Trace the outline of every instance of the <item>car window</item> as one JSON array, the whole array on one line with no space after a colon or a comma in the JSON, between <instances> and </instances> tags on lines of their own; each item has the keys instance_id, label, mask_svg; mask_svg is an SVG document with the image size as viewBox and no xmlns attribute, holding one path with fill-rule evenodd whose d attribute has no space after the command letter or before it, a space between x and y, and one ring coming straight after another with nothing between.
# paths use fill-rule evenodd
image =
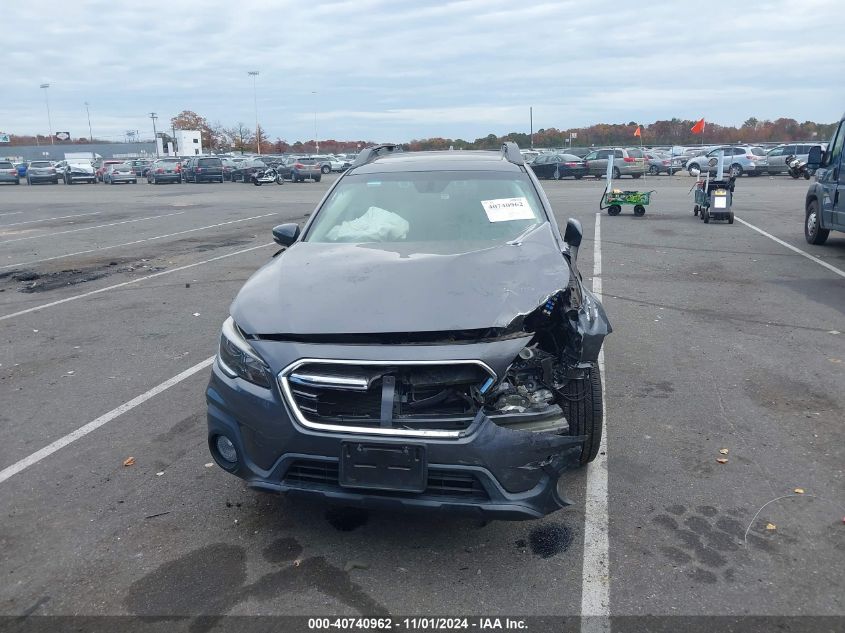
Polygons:
<instances>
[{"instance_id":1,"label":"car window","mask_svg":"<svg viewBox=\"0 0 845 633\"><path fill-rule=\"evenodd\" d=\"M348 175L336 187L318 212L304 241L314 242L439 242L448 250L448 245L469 242L504 242L515 238L531 227L546 221L545 213L529 178L522 172L435 171ZM455 246L455 253L464 250L466 246Z\"/></svg>"},{"instance_id":2,"label":"car window","mask_svg":"<svg viewBox=\"0 0 845 633\"><path fill-rule=\"evenodd\" d=\"M838 167L843 147L843 143L845 143L845 121L841 121L835 137L830 144L828 161L826 161L826 165L834 169Z\"/></svg>"},{"instance_id":3,"label":"car window","mask_svg":"<svg viewBox=\"0 0 845 633\"><path fill-rule=\"evenodd\" d=\"M786 155L795 154L796 152L796 146L794 145L785 145L783 149L783 154Z\"/></svg>"},{"instance_id":4,"label":"car window","mask_svg":"<svg viewBox=\"0 0 845 633\"><path fill-rule=\"evenodd\" d=\"M622 150L614 150L613 153L614 157L617 158L622 158L624 157L623 152Z\"/></svg>"},{"instance_id":5,"label":"car window","mask_svg":"<svg viewBox=\"0 0 845 633\"><path fill-rule=\"evenodd\" d=\"M590 152L585 158L585 160L595 160L597 157L597 152Z\"/></svg>"},{"instance_id":6,"label":"car window","mask_svg":"<svg viewBox=\"0 0 845 633\"><path fill-rule=\"evenodd\" d=\"M208 167L218 167L222 166L222 161L218 158L202 158L197 161L199 166Z\"/></svg>"},{"instance_id":7,"label":"car window","mask_svg":"<svg viewBox=\"0 0 845 633\"><path fill-rule=\"evenodd\" d=\"M34 161L30 163L30 167L39 168L50 167L54 165L49 161Z\"/></svg>"},{"instance_id":8,"label":"car window","mask_svg":"<svg viewBox=\"0 0 845 633\"><path fill-rule=\"evenodd\" d=\"M629 157L638 158L643 158L643 153L641 150L637 149L629 149L628 152Z\"/></svg>"},{"instance_id":9,"label":"car window","mask_svg":"<svg viewBox=\"0 0 845 633\"><path fill-rule=\"evenodd\" d=\"M770 151L768 154L770 157L774 157L783 155L783 147L779 147Z\"/></svg>"},{"instance_id":10,"label":"car window","mask_svg":"<svg viewBox=\"0 0 845 633\"><path fill-rule=\"evenodd\" d=\"M8 169L13 168L13 166L11 162L5 161L0 161L0 168L4 169Z\"/></svg>"}]
</instances>

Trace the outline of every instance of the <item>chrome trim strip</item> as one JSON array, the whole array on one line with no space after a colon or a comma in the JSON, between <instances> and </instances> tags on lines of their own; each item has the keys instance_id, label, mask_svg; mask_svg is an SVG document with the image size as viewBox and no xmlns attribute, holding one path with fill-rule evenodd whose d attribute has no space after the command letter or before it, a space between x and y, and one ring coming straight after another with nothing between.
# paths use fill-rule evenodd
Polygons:
<instances>
[{"instance_id":1,"label":"chrome trim strip","mask_svg":"<svg viewBox=\"0 0 845 633\"><path fill-rule=\"evenodd\" d=\"M389 366L390 365L476 365L482 368L495 382L497 375L485 362L475 359L451 360L399 360L395 361L387 360L327 359L304 358L293 362L282 370L277 376L280 387L289 408L293 414L297 423L306 428L317 431L326 431L344 433L404 437L447 438L458 438L466 435L467 430L407 429L376 427L354 427L342 425L320 423L309 420L302 414L293 397L288 377L299 367L306 364Z\"/></svg>"},{"instance_id":2,"label":"chrome trim strip","mask_svg":"<svg viewBox=\"0 0 845 633\"><path fill-rule=\"evenodd\" d=\"M288 378L292 382L299 385L319 387L330 389L335 389L361 391L366 391L369 386L368 380L364 378L345 376L334 376L311 373L303 373L298 372L289 374Z\"/></svg>"}]
</instances>

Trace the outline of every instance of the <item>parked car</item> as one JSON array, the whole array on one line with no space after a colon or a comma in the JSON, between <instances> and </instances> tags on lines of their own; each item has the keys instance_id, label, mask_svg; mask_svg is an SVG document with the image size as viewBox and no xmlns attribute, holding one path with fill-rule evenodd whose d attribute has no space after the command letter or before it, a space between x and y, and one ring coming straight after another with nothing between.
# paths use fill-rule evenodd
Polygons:
<instances>
[{"instance_id":1,"label":"parked car","mask_svg":"<svg viewBox=\"0 0 845 633\"><path fill-rule=\"evenodd\" d=\"M216 157L191 157L183 168L182 174L186 182L192 182L196 183L207 182L218 182L222 183L224 180L222 159Z\"/></svg>"},{"instance_id":2,"label":"parked car","mask_svg":"<svg viewBox=\"0 0 845 633\"><path fill-rule=\"evenodd\" d=\"M330 167L330 171L335 172L343 172L351 166L351 162L342 157L334 156L328 156L327 159ZM329 173L324 171L321 173Z\"/></svg>"},{"instance_id":3,"label":"parked car","mask_svg":"<svg viewBox=\"0 0 845 633\"><path fill-rule=\"evenodd\" d=\"M538 178L550 179L558 179L566 177L573 177L578 180L584 177L587 173L587 168L585 160L577 156L569 154L539 154L534 160L529 163L531 168Z\"/></svg>"},{"instance_id":4,"label":"parked car","mask_svg":"<svg viewBox=\"0 0 845 633\"><path fill-rule=\"evenodd\" d=\"M635 148L621 148L617 147L594 150L585 157L589 174L599 178L606 175L609 157L613 154L614 158L612 174L614 178L619 178L624 175L629 175L635 178L640 178L645 171L645 160L642 150Z\"/></svg>"},{"instance_id":5,"label":"parked car","mask_svg":"<svg viewBox=\"0 0 845 633\"><path fill-rule=\"evenodd\" d=\"M127 161L119 163L109 163L103 176L103 183L113 185L120 183L137 183L137 177L131 162Z\"/></svg>"},{"instance_id":6,"label":"parked car","mask_svg":"<svg viewBox=\"0 0 845 633\"><path fill-rule=\"evenodd\" d=\"M130 161L132 165L135 175L141 177L146 177L148 169L152 163L152 160L142 159L137 159Z\"/></svg>"},{"instance_id":7,"label":"parked car","mask_svg":"<svg viewBox=\"0 0 845 633\"><path fill-rule=\"evenodd\" d=\"M95 174L98 181L105 182L104 177L105 173L110 166L115 165L121 164L125 161L118 159L101 160L96 166Z\"/></svg>"},{"instance_id":8,"label":"parked car","mask_svg":"<svg viewBox=\"0 0 845 633\"><path fill-rule=\"evenodd\" d=\"M10 161L4 160L0 160L0 183L11 183L16 185L20 185L20 178L18 170L14 164Z\"/></svg>"},{"instance_id":9,"label":"parked car","mask_svg":"<svg viewBox=\"0 0 845 633\"><path fill-rule=\"evenodd\" d=\"M257 489L322 498L347 505L462 512L504 519L538 518L565 506L564 472L592 461L598 453L602 430L602 393L598 354L611 327L601 304L582 281L575 263L583 232L577 220L570 220L562 236L535 175L526 168L516 145L508 142L504 152L429 152L394 154L395 145L365 149L301 229L296 223L274 227L273 238L284 249L246 282L231 305L231 316L224 322L206 393L209 449L217 465ZM496 280L497 293L481 280Z\"/></svg>"},{"instance_id":10,"label":"parked car","mask_svg":"<svg viewBox=\"0 0 845 633\"><path fill-rule=\"evenodd\" d=\"M803 162L807 162L809 152L812 147L819 146L825 150L825 145L818 143L791 143L776 147L768 151L766 155L766 173L772 175L788 173L789 169L786 163L787 156L794 156Z\"/></svg>"},{"instance_id":11,"label":"parked car","mask_svg":"<svg viewBox=\"0 0 845 633\"><path fill-rule=\"evenodd\" d=\"M718 146L713 148L705 154L700 154L689 159L685 165L685 169L692 175L696 172L703 172L709 166L711 158L718 158L720 151L724 151L724 169L726 174L737 177L745 173L750 176L762 174L767 169L765 152L762 148L755 146L743 145L739 146ZM714 165L709 167L710 173L715 173L718 169L718 162Z\"/></svg>"},{"instance_id":12,"label":"parked car","mask_svg":"<svg viewBox=\"0 0 845 633\"><path fill-rule=\"evenodd\" d=\"M262 159L250 158L237 163L231 173L232 182L237 182L250 183L252 175L257 171L263 171L268 167Z\"/></svg>"},{"instance_id":13,"label":"parked car","mask_svg":"<svg viewBox=\"0 0 845 633\"><path fill-rule=\"evenodd\" d=\"M807 168L815 171L816 181L810 185L805 201L805 216L804 229L806 241L811 244L820 245L825 243L831 230L845 231L845 157L843 157L845 144L845 116L844 114L830 142L824 150L821 145L813 145L808 152Z\"/></svg>"},{"instance_id":14,"label":"parked car","mask_svg":"<svg viewBox=\"0 0 845 633\"><path fill-rule=\"evenodd\" d=\"M303 157L294 160L285 166L290 166L290 178L292 182L303 182L307 179L312 179L318 183L321 179L322 172L321 170L322 166L317 159L307 157Z\"/></svg>"},{"instance_id":15,"label":"parked car","mask_svg":"<svg viewBox=\"0 0 845 633\"><path fill-rule=\"evenodd\" d=\"M584 158L593 151L591 148L575 147L567 147L560 150L561 153L565 153L579 157Z\"/></svg>"},{"instance_id":16,"label":"parked car","mask_svg":"<svg viewBox=\"0 0 845 633\"><path fill-rule=\"evenodd\" d=\"M655 176L664 173L671 175L674 171L672 160L670 156L662 153L651 151L646 151L644 156L647 162L647 172L651 175Z\"/></svg>"},{"instance_id":17,"label":"parked car","mask_svg":"<svg viewBox=\"0 0 845 633\"><path fill-rule=\"evenodd\" d=\"M66 185L71 185L77 182L84 182L92 184L96 184L96 180L95 170L90 160L82 159L67 159L56 164L56 168Z\"/></svg>"},{"instance_id":18,"label":"parked car","mask_svg":"<svg viewBox=\"0 0 845 633\"><path fill-rule=\"evenodd\" d=\"M31 185L40 182L48 182L54 184L58 184L58 174L55 168L54 163L50 161L43 160L41 161L30 161L27 165L27 184Z\"/></svg>"},{"instance_id":19,"label":"parked car","mask_svg":"<svg viewBox=\"0 0 845 633\"><path fill-rule=\"evenodd\" d=\"M177 158L161 158L154 161L149 167L146 176L148 184L171 183L181 184L182 180L181 175L181 161Z\"/></svg>"}]
</instances>

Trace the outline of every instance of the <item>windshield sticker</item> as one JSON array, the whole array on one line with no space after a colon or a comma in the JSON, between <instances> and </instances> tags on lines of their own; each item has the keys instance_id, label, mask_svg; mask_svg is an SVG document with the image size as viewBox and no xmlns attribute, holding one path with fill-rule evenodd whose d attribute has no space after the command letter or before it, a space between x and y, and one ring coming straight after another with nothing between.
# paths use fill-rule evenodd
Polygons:
<instances>
[{"instance_id":1,"label":"windshield sticker","mask_svg":"<svg viewBox=\"0 0 845 633\"><path fill-rule=\"evenodd\" d=\"M525 197L518 197L516 198L486 200L482 200L481 203L485 211L490 222L499 222L517 220L534 219L535 216Z\"/></svg>"}]
</instances>

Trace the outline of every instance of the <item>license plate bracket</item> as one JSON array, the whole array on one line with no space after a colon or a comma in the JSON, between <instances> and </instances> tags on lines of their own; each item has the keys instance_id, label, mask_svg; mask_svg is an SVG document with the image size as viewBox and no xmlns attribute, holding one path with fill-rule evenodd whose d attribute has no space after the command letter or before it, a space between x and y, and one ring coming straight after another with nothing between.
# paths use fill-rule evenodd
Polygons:
<instances>
[{"instance_id":1,"label":"license plate bracket","mask_svg":"<svg viewBox=\"0 0 845 633\"><path fill-rule=\"evenodd\" d=\"M416 444L399 444L347 441L342 441L341 446L339 484L344 487L409 492L424 492L427 480L426 446Z\"/></svg>"}]
</instances>

